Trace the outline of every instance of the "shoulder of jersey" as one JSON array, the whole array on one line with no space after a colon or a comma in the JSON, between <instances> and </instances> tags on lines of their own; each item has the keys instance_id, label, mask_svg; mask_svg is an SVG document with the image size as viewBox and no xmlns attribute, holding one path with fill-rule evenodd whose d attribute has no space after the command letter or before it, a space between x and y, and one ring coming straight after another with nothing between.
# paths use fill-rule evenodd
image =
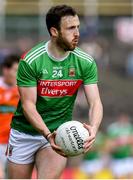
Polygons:
<instances>
[{"instance_id":1,"label":"shoulder of jersey","mask_svg":"<svg viewBox=\"0 0 133 180\"><path fill-rule=\"evenodd\" d=\"M77 47L72 51L72 55L73 54L79 58L81 60L85 60L89 62L90 63L92 63L94 61L93 57L81 50L81 49Z\"/></svg>"},{"instance_id":2,"label":"shoulder of jersey","mask_svg":"<svg viewBox=\"0 0 133 180\"><path fill-rule=\"evenodd\" d=\"M21 58L23 60L29 64L30 64L35 60L45 53L46 53L46 44L47 43L43 42L37 45L27 52L22 55Z\"/></svg>"}]
</instances>

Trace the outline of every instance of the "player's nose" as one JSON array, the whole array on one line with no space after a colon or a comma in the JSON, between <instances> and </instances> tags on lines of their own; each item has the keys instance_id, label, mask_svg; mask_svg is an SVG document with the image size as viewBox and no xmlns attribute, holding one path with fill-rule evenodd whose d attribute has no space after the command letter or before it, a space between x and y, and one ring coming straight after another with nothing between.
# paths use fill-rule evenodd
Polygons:
<instances>
[{"instance_id":1,"label":"player's nose","mask_svg":"<svg viewBox=\"0 0 133 180\"><path fill-rule=\"evenodd\" d=\"M75 27L74 35L77 37L79 37L79 31L78 26L76 29Z\"/></svg>"}]
</instances>

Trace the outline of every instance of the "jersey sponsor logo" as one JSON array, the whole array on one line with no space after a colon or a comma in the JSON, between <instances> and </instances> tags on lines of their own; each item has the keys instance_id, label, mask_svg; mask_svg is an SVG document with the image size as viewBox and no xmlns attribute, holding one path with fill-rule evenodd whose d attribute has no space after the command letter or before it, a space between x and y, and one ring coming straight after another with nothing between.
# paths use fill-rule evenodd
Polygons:
<instances>
[{"instance_id":1,"label":"jersey sponsor logo","mask_svg":"<svg viewBox=\"0 0 133 180\"><path fill-rule=\"evenodd\" d=\"M42 96L55 97L71 96L75 94L77 90L80 86L82 84L82 80L78 79L80 80L40 80L39 79L37 88L38 90L38 95Z\"/></svg>"}]
</instances>

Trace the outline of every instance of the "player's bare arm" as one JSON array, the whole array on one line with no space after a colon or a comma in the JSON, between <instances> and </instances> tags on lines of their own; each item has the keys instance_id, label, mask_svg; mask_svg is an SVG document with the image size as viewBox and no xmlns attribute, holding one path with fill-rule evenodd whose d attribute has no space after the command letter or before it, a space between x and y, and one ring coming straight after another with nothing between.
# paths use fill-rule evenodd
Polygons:
<instances>
[{"instance_id":1,"label":"player's bare arm","mask_svg":"<svg viewBox=\"0 0 133 180\"><path fill-rule=\"evenodd\" d=\"M98 130L100 124L103 116L103 108L100 97L98 88L97 84L92 84L88 85L85 85L84 88L85 93L87 100L88 103L90 107L89 114L89 124L91 125L84 124L84 125L88 130L90 134L90 137L89 138L84 145L85 151L86 152L90 149L92 145L95 140L96 134Z\"/></svg>"},{"instance_id":2,"label":"player's bare arm","mask_svg":"<svg viewBox=\"0 0 133 180\"><path fill-rule=\"evenodd\" d=\"M20 96L22 104L23 110L23 112L28 121L42 134L46 137L50 132L48 128L46 126L41 117L37 111L36 106L37 96L37 92L36 87L19 87Z\"/></svg>"},{"instance_id":3,"label":"player's bare arm","mask_svg":"<svg viewBox=\"0 0 133 180\"><path fill-rule=\"evenodd\" d=\"M46 125L43 121L40 115L37 111L36 106L37 96L37 92L36 87L19 87L19 89L22 105L24 114L28 121L32 124L34 128L38 130L40 133L41 134L48 139L51 144L52 148L62 155L63 155L65 154L62 154L61 149L59 146L55 145L54 140L54 133L52 136L52 134L49 130Z\"/></svg>"}]
</instances>

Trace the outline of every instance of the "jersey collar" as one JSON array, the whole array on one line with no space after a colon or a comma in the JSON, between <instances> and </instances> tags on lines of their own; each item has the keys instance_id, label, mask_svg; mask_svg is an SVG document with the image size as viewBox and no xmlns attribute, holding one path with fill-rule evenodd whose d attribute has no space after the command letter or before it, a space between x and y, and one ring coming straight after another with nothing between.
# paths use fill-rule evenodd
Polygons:
<instances>
[{"instance_id":1,"label":"jersey collar","mask_svg":"<svg viewBox=\"0 0 133 180\"><path fill-rule=\"evenodd\" d=\"M70 51L67 55L67 56L64 57L59 59L56 58L51 54L50 53L48 50L48 45L49 41L47 42L46 43L45 48L46 46L46 51L49 57L54 61L59 62L63 61L68 58L68 57L70 53Z\"/></svg>"}]
</instances>

